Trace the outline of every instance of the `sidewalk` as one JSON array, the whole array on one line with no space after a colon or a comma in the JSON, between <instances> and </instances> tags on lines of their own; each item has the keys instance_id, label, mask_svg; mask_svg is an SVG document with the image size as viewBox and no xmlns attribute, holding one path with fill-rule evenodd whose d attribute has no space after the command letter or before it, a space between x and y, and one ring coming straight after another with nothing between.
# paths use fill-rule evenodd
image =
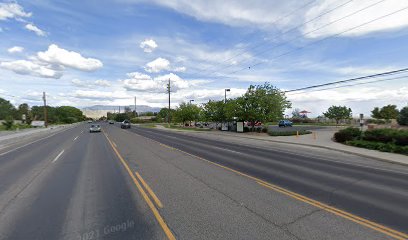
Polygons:
<instances>
[{"instance_id":1,"label":"sidewalk","mask_svg":"<svg viewBox=\"0 0 408 240\"><path fill-rule=\"evenodd\" d=\"M194 133L209 134L238 137L243 138L282 143L322 148L337 151L375 159L404 165L408 165L408 156L397 154L361 148L354 147L335 142L331 140L334 134L338 130L335 128L328 128L324 129L319 129L312 131L312 134L309 134L297 136L283 136L273 137L266 134L250 133L221 132L222 131L198 132ZM163 126L158 127L158 129L163 129L167 130L187 132L187 131L164 128ZM192 131L188 131L189 133L194 132Z\"/></svg>"}]
</instances>

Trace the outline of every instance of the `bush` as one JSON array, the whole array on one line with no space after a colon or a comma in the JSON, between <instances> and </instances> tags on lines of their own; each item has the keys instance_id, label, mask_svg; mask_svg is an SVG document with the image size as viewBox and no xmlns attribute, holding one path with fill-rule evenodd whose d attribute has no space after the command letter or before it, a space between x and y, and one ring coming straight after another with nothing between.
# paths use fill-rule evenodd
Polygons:
<instances>
[{"instance_id":1,"label":"bush","mask_svg":"<svg viewBox=\"0 0 408 240\"><path fill-rule=\"evenodd\" d=\"M372 141L382 142L384 143L388 142L392 142L395 135L397 134L398 130L392 129L375 129L364 132L363 140Z\"/></svg>"},{"instance_id":2,"label":"bush","mask_svg":"<svg viewBox=\"0 0 408 240\"><path fill-rule=\"evenodd\" d=\"M394 135L394 138L395 144L402 146L408 146L408 131L400 130L399 132Z\"/></svg>"},{"instance_id":3,"label":"bush","mask_svg":"<svg viewBox=\"0 0 408 240\"><path fill-rule=\"evenodd\" d=\"M403 108L402 108L398 115L397 120L398 124L407 126L408 124L408 106Z\"/></svg>"},{"instance_id":4,"label":"bush","mask_svg":"<svg viewBox=\"0 0 408 240\"><path fill-rule=\"evenodd\" d=\"M263 133L267 133L268 132L268 128L267 127L263 127L262 130Z\"/></svg>"},{"instance_id":5,"label":"bush","mask_svg":"<svg viewBox=\"0 0 408 240\"><path fill-rule=\"evenodd\" d=\"M2 123L5 127L6 131L7 130L13 129L12 128L14 124L14 121L12 117L8 116L10 117L6 117L5 121Z\"/></svg>"},{"instance_id":6,"label":"bush","mask_svg":"<svg viewBox=\"0 0 408 240\"><path fill-rule=\"evenodd\" d=\"M297 134L297 131L271 131L273 132L269 132L267 133L271 136L293 136ZM311 132L312 131L304 130L299 130L298 133L300 135L310 134Z\"/></svg>"},{"instance_id":7,"label":"bush","mask_svg":"<svg viewBox=\"0 0 408 240\"><path fill-rule=\"evenodd\" d=\"M385 124L389 122L390 121L386 122L385 120L377 119L369 119L365 122L367 122L367 124Z\"/></svg>"},{"instance_id":8,"label":"bush","mask_svg":"<svg viewBox=\"0 0 408 240\"><path fill-rule=\"evenodd\" d=\"M373 150L378 150L384 152L398 153L408 155L408 146L399 146L389 142L389 143L376 142L363 140L353 140L351 141L347 141L346 144L349 145L357 147L365 148Z\"/></svg>"},{"instance_id":9,"label":"bush","mask_svg":"<svg viewBox=\"0 0 408 240\"><path fill-rule=\"evenodd\" d=\"M348 127L350 128L346 128L339 131L334 134L334 140L337 142L344 142L353 140L358 139L361 135L361 130L358 128Z\"/></svg>"},{"instance_id":10,"label":"bush","mask_svg":"<svg viewBox=\"0 0 408 240\"><path fill-rule=\"evenodd\" d=\"M244 126L243 131L245 132L249 132L250 128L249 130L249 127ZM221 129L220 128L220 130L221 130Z\"/></svg>"}]
</instances>

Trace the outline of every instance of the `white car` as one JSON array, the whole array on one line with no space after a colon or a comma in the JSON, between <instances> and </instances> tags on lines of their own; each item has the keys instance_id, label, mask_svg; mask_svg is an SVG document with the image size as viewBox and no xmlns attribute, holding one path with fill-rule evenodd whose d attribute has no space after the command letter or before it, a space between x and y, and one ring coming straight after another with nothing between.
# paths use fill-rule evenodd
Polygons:
<instances>
[{"instance_id":1,"label":"white car","mask_svg":"<svg viewBox=\"0 0 408 240\"><path fill-rule=\"evenodd\" d=\"M101 132L101 128L100 125L94 124L92 126L91 124L90 131L89 129L90 133L95 132Z\"/></svg>"}]
</instances>

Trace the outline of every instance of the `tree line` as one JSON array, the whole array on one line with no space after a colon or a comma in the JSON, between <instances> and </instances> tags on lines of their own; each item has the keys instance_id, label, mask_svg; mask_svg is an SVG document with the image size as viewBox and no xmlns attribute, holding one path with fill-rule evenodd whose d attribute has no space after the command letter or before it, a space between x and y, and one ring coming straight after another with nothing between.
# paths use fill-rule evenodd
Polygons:
<instances>
[{"instance_id":1,"label":"tree line","mask_svg":"<svg viewBox=\"0 0 408 240\"><path fill-rule=\"evenodd\" d=\"M27 103L20 104L17 108L6 99L0 98L0 120L19 120L23 121L29 125L32 121L44 121L44 106L34 106L30 107ZM57 107L47 106L47 117L48 123L53 124L57 124L62 123L66 124L84 121L86 118L80 109L70 106L59 106Z\"/></svg>"}]
</instances>

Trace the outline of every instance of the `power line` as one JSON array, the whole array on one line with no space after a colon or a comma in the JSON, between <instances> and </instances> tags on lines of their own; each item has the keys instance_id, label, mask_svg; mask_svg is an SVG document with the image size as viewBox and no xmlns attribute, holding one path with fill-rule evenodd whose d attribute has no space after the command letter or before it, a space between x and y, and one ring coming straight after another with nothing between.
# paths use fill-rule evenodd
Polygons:
<instances>
[{"instance_id":1,"label":"power line","mask_svg":"<svg viewBox=\"0 0 408 240\"><path fill-rule=\"evenodd\" d=\"M343 80L327 83L309 86L290 90L284 91L286 93L293 92L310 89L315 88L332 85L356 81L367 79L380 77L397 74L402 73L408 71L408 68L402 68L404 69L399 69L391 71L380 73L370 75L359 77Z\"/></svg>"},{"instance_id":2,"label":"power line","mask_svg":"<svg viewBox=\"0 0 408 240\"><path fill-rule=\"evenodd\" d=\"M301 47L296 48L279 55L278 55L271 59L269 60L274 60L281 57L292 53L303 49L307 47L324 41L338 36L345 33L356 29L369 24L397 13L405 10L408 9L408 6L398 10L382 16L371 20L362 24L356 26L348 29L344 31L331 35L314 42L312 42ZM258 66L266 62L259 62L257 63L252 65L230 73L228 74L233 74L244 70L254 68L252 67Z\"/></svg>"},{"instance_id":3,"label":"power line","mask_svg":"<svg viewBox=\"0 0 408 240\"><path fill-rule=\"evenodd\" d=\"M313 0L311 1L310 1L300 7L285 15L278 18L271 23L269 24L272 25L273 25L282 20L288 17L298 11L308 6L317 1L318 0ZM222 63L220 64L225 63L232 59L245 53L245 51L242 52L237 54L221 62ZM204 73L208 70L213 68L213 66L209 66L199 71L195 71L195 73ZM242 47L242 48L238 50L245 50L245 47ZM210 62L208 58L206 62ZM265 45L265 43L261 44L259 45ZM349 0L349 2L353 1L354 0ZM249 48L252 49L254 48ZM194 72L193 73L194 75Z\"/></svg>"},{"instance_id":4,"label":"power line","mask_svg":"<svg viewBox=\"0 0 408 240\"><path fill-rule=\"evenodd\" d=\"M283 35L293 31L319 18L344 6L353 1L354 0L350 0L329 10L311 19L284 32L279 35ZM254 47L250 48L246 51L243 51L221 62L221 64L225 63L233 59L246 53L250 53L247 51L256 49L266 45L271 41L266 41L268 42L264 42L261 44L255 45ZM324 26L307 33L301 35L296 38L291 40L292 41L316 31L321 29L322 28L332 24L336 22L331 22L331 23L324 25ZM268 48L267 52L277 47L282 46L290 42L285 42L287 43L283 43L273 46L272 48ZM213 72L212 74L219 71L220 70L224 70L231 67L236 65L231 64L230 63L228 67L221 68ZM362 9L358 11L362 11L379 3L384 1L386 0L382 0L380 1L363 9ZM351 16L349 14L341 19L335 20L337 21L344 20L342 19L346 18ZM254 55L251 57L253 57L260 54L260 53L264 53L264 51L260 52L258 52ZM210 69L212 68L208 67L203 70L205 74L205 70ZM358 12L355 12L351 14L352 15L356 14ZM274 40L278 38L276 37L275 36Z\"/></svg>"},{"instance_id":5,"label":"power line","mask_svg":"<svg viewBox=\"0 0 408 240\"><path fill-rule=\"evenodd\" d=\"M407 76L403 76L399 77L391 78L377 80L366 82L352 84L339 86L327 88L320 89L304 92L294 93L290 95L290 96L307 93L322 91L333 89L348 87L362 85L374 83L382 82L386 81L397 80L405 78L408 78L408 74Z\"/></svg>"}]
</instances>

